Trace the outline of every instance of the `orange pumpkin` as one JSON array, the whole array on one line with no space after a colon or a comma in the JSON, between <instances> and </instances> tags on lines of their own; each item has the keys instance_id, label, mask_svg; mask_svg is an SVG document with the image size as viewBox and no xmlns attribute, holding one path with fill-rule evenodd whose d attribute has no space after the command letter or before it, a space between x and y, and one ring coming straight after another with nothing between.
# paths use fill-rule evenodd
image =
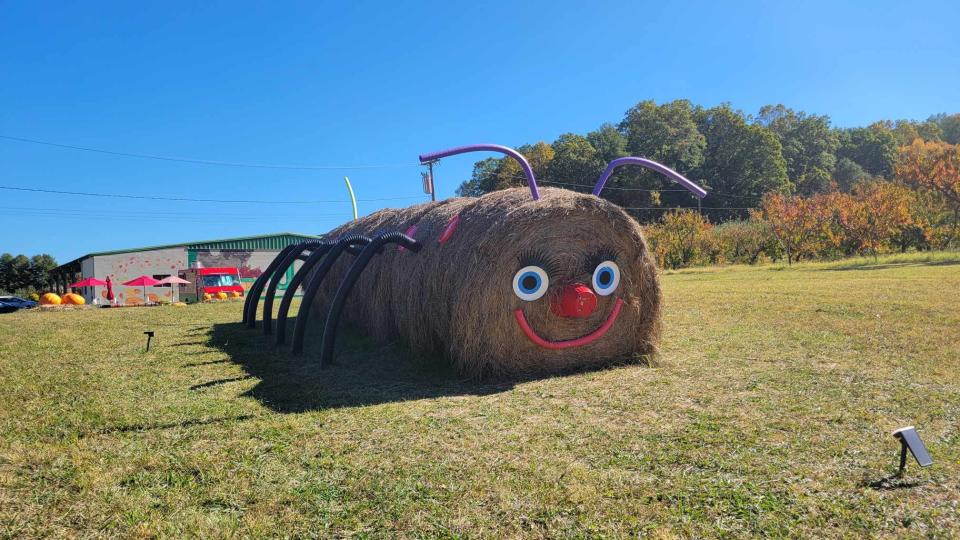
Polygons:
<instances>
[{"instance_id":1,"label":"orange pumpkin","mask_svg":"<svg viewBox=\"0 0 960 540\"><path fill-rule=\"evenodd\" d=\"M222 291L216 294L217 298L221 300L226 300L228 297L227 293Z\"/></svg>"},{"instance_id":2,"label":"orange pumpkin","mask_svg":"<svg viewBox=\"0 0 960 540\"><path fill-rule=\"evenodd\" d=\"M45 293L40 299L40 305L61 305L62 301L61 297L56 294L52 293Z\"/></svg>"},{"instance_id":3,"label":"orange pumpkin","mask_svg":"<svg viewBox=\"0 0 960 540\"><path fill-rule=\"evenodd\" d=\"M73 305L85 305L85 299L83 296L73 293L68 293L62 297L61 302L62 304Z\"/></svg>"}]
</instances>

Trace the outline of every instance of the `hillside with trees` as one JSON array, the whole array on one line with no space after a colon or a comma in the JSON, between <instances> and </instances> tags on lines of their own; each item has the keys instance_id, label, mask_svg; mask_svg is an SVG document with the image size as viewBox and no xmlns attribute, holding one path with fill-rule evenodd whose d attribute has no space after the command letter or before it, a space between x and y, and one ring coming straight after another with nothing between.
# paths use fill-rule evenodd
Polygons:
<instances>
[{"instance_id":1,"label":"hillside with trees","mask_svg":"<svg viewBox=\"0 0 960 540\"><path fill-rule=\"evenodd\" d=\"M690 193L653 172L635 168L620 168L607 184L602 196L621 206L647 226L648 235L663 265L674 268L698 264L824 258L895 251L944 249L956 244L960 209L960 114L936 114L925 120L880 120L865 127L836 128L827 116L810 114L780 105L766 105L755 116L722 104L709 109L681 99L660 105L648 99L627 110L619 124L605 124L586 134L565 133L549 144L542 141L517 147L527 158L541 184L588 192L608 162L628 154L646 157L668 165L706 188L710 194L700 204ZM525 180L516 162L505 158L488 158L475 163L471 178L458 188L458 195L478 196L491 191L523 185Z\"/></svg>"}]
</instances>

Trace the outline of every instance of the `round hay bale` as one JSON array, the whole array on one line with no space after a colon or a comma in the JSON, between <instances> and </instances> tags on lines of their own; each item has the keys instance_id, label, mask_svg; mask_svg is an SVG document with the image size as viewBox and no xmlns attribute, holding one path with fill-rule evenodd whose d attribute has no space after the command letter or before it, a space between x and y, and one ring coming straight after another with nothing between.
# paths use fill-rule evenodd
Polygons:
<instances>
[{"instance_id":1,"label":"round hay bale","mask_svg":"<svg viewBox=\"0 0 960 540\"><path fill-rule=\"evenodd\" d=\"M541 200L532 200L526 187L494 192L479 198L460 198L399 209L385 209L330 231L331 239L347 233L373 234L404 230L424 245L418 254L388 246L381 255L374 258L351 293L343 319L362 328L377 340L401 339L416 353L445 355L466 375L500 374L519 375L601 366L655 352L659 334L661 296L655 265L638 223L615 204L594 196L553 188L541 188ZM351 260L345 256L331 271L313 305L315 324L322 324L331 297ZM542 269L543 281L535 294L521 298L515 290L519 270L529 267ZM607 281L602 295L593 275L599 271ZM613 284L614 268L619 272L619 284Z\"/></svg>"},{"instance_id":2,"label":"round hay bale","mask_svg":"<svg viewBox=\"0 0 960 540\"><path fill-rule=\"evenodd\" d=\"M227 300L229 297L227 293L227 292L222 291L216 293L216 298L220 300Z\"/></svg>"},{"instance_id":3,"label":"round hay bale","mask_svg":"<svg viewBox=\"0 0 960 540\"><path fill-rule=\"evenodd\" d=\"M211 301L213 297L213 295L209 293L204 293L202 297L202 300L205 302Z\"/></svg>"},{"instance_id":4,"label":"round hay bale","mask_svg":"<svg viewBox=\"0 0 960 540\"><path fill-rule=\"evenodd\" d=\"M46 293L40 297L40 305L59 305L63 302L60 296L54 293Z\"/></svg>"}]
</instances>

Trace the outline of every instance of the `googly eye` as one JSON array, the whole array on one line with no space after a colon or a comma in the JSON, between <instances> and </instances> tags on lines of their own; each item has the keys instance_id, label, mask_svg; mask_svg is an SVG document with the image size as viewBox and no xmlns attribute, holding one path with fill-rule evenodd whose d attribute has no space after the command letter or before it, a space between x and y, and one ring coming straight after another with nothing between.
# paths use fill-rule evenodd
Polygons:
<instances>
[{"instance_id":1,"label":"googly eye","mask_svg":"<svg viewBox=\"0 0 960 540\"><path fill-rule=\"evenodd\" d=\"M517 271L513 279L513 289L516 295L521 299L525 301L533 301L543 297L549 286L549 278L546 272L541 268L537 266L526 266Z\"/></svg>"},{"instance_id":2,"label":"googly eye","mask_svg":"<svg viewBox=\"0 0 960 540\"><path fill-rule=\"evenodd\" d=\"M614 292L617 288L619 284L621 274L618 265L612 261L604 261L599 264L594 271L592 279L592 285L596 293L602 296L608 295Z\"/></svg>"}]
</instances>

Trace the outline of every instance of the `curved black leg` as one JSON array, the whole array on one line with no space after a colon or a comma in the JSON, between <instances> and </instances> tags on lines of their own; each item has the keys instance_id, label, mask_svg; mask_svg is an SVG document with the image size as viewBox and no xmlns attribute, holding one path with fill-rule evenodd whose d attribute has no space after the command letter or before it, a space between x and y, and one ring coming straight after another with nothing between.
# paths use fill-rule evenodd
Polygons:
<instances>
[{"instance_id":1,"label":"curved black leg","mask_svg":"<svg viewBox=\"0 0 960 540\"><path fill-rule=\"evenodd\" d=\"M244 302L243 321L249 328L255 328L255 320L256 308L259 301L259 297L266 283L282 260L286 257L287 254L295 249L298 244L291 244L282 249L275 258L268 266L266 270L258 276L254 283L248 291Z\"/></svg>"},{"instance_id":2,"label":"curved black leg","mask_svg":"<svg viewBox=\"0 0 960 540\"><path fill-rule=\"evenodd\" d=\"M327 255L312 277L305 291L298 311L297 318L294 328L294 339L291 350L294 355L302 354L304 333L312 302L319 290L323 280L336 261L340 254L350 246L367 245L372 242L370 237L359 235L353 235L338 241L337 245L330 249ZM368 248L363 248L361 254Z\"/></svg>"},{"instance_id":3,"label":"curved black leg","mask_svg":"<svg viewBox=\"0 0 960 540\"><path fill-rule=\"evenodd\" d=\"M321 346L320 367L324 367L332 361L334 353L337 328L347 297L371 259L385 244L396 243L415 253L420 251L422 244L405 234L398 232L393 232L381 235L375 238L366 246L347 271L334 296L325 321ZM295 330L294 347L297 346L298 335ZM301 319L298 314L297 329L301 326Z\"/></svg>"},{"instance_id":4,"label":"curved black leg","mask_svg":"<svg viewBox=\"0 0 960 540\"><path fill-rule=\"evenodd\" d=\"M361 235L348 235L337 240L334 244L328 246L320 245L306 260L289 284L282 298L277 317L276 344L283 344L285 340L286 322L290 305L294 297L296 290L320 259L324 258L324 265L329 260L329 265L325 270L321 267L317 272L325 274L336 259L345 249L354 245L364 245L370 241L369 237ZM335 257L325 258L326 254L334 249L338 250ZM307 303L306 294L301 305Z\"/></svg>"},{"instance_id":5,"label":"curved black leg","mask_svg":"<svg viewBox=\"0 0 960 540\"><path fill-rule=\"evenodd\" d=\"M263 322L263 334L268 335L272 333L272 307L277 288L281 280L289 267L293 264L295 260L299 259L305 250L316 250L321 244L332 245L332 243L316 241L309 241L298 244L297 249L291 250L275 270L266 289L262 318Z\"/></svg>"},{"instance_id":6,"label":"curved black leg","mask_svg":"<svg viewBox=\"0 0 960 540\"><path fill-rule=\"evenodd\" d=\"M288 284L280 303L277 316L276 341L277 344L283 344L285 340L286 322L289 309L297 290L307 275L332 246L321 246L315 250L305 259L303 264Z\"/></svg>"}]
</instances>

